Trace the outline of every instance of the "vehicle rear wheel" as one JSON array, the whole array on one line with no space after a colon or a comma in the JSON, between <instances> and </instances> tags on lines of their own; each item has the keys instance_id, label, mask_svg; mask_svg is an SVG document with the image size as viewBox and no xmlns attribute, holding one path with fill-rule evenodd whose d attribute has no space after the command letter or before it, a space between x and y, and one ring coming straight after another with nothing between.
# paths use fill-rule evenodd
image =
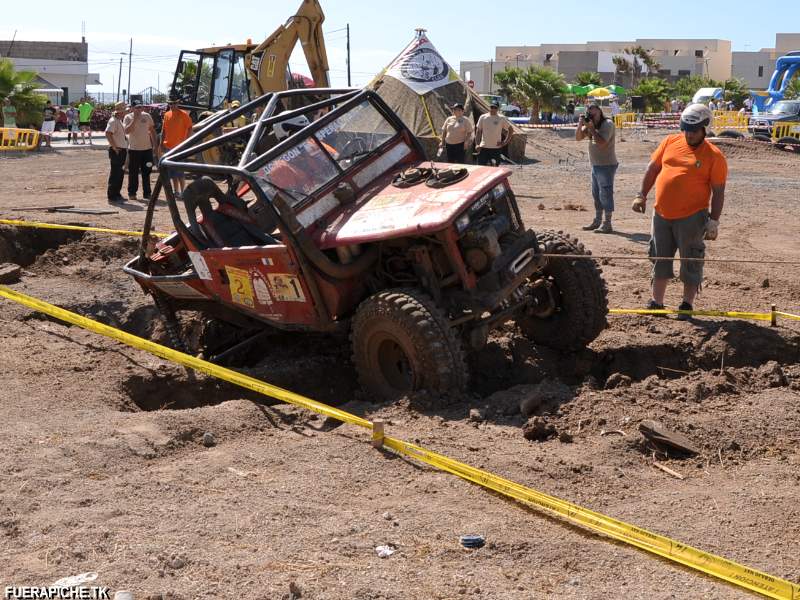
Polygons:
<instances>
[{"instance_id":1,"label":"vehicle rear wheel","mask_svg":"<svg viewBox=\"0 0 800 600\"><path fill-rule=\"evenodd\" d=\"M551 310L540 310L538 315L533 312L520 319L518 324L523 334L534 342L559 349L576 350L584 347L593 341L607 325L608 304L607 299L607 287L596 261L589 259L572 259L550 258L541 273L533 276L528 284L534 294L546 293L551 303ZM575 237L562 232L546 231L536 234L544 254L592 255Z\"/></svg>"},{"instance_id":2,"label":"vehicle rear wheel","mask_svg":"<svg viewBox=\"0 0 800 600\"><path fill-rule=\"evenodd\" d=\"M789 151L800 152L800 139L789 136L784 136L775 141L775 145L781 149Z\"/></svg>"},{"instance_id":3,"label":"vehicle rear wheel","mask_svg":"<svg viewBox=\"0 0 800 600\"><path fill-rule=\"evenodd\" d=\"M359 307L353 320L351 336L353 359L362 387L369 393L382 399L392 399L422 389L436 392L457 392L463 389L469 377L460 340L454 329L450 327L446 316L430 297L417 289L400 289L377 293L364 301Z\"/></svg>"}]
</instances>

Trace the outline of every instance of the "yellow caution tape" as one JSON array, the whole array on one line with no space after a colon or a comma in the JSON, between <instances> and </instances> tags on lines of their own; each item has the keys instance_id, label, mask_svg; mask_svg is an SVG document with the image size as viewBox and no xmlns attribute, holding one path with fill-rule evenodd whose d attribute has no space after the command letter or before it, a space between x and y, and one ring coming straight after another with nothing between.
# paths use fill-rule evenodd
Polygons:
<instances>
[{"instance_id":1,"label":"yellow caution tape","mask_svg":"<svg viewBox=\"0 0 800 600\"><path fill-rule=\"evenodd\" d=\"M727 317L742 319L771 321L772 317L772 313L764 313L706 310L698 310L648 309L610 309L608 314L626 314L649 315L667 315L680 314L698 316ZM776 315L783 314L776 312Z\"/></svg>"},{"instance_id":2,"label":"yellow caution tape","mask_svg":"<svg viewBox=\"0 0 800 600\"><path fill-rule=\"evenodd\" d=\"M144 233L133 231L121 230L93 227L89 227L28 221L5 219L0 219L0 224L20 227L41 228L45 229L64 230L80 231L102 233L137 237L141 237ZM163 238L168 236L169 234L151 232L150 235Z\"/></svg>"},{"instance_id":3,"label":"yellow caution tape","mask_svg":"<svg viewBox=\"0 0 800 600\"><path fill-rule=\"evenodd\" d=\"M776 311L775 314L783 317L796 320L800 320L800 316L784 312L778 311Z\"/></svg>"},{"instance_id":4,"label":"yellow caution tape","mask_svg":"<svg viewBox=\"0 0 800 600\"><path fill-rule=\"evenodd\" d=\"M800 586L654 533L535 490L445 456L395 438L378 436L379 428L367 420L229 369L219 366L110 327L0 285L0 295L24 306L148 352L165 359L260 393L360 427L373 430L373 440L382 441L384 447L509 497L539 508L573 523L747 589L778 600L800 600Z\"/></svg>"}]
</instances>

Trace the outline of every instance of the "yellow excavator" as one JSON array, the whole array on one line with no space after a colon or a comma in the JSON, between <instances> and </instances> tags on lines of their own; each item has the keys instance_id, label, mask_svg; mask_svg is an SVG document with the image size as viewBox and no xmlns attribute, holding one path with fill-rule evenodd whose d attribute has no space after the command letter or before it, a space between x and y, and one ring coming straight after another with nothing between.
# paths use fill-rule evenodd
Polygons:
<instances>
[{"instance_id":1,"label":"yellow excavator","mask_svg":"<svg viewBox=\"0 0 800 600\"><path fill-rule=\"evenodd\" d=\"M328 63L322 28L324 15L318 0L304 0L297 12L257 46L249 40L244 44L217 46L192 51L188 50L181 51L171 90L171 96L177 97L181 106L190 111L195 118L207 111L215 111L228 107L234 101L243 104L268 92L279 91L304 86L303 78L289 70L289 59L298 41L301 43L315 87L329 87Z\"/></svg>"}]
</instances>

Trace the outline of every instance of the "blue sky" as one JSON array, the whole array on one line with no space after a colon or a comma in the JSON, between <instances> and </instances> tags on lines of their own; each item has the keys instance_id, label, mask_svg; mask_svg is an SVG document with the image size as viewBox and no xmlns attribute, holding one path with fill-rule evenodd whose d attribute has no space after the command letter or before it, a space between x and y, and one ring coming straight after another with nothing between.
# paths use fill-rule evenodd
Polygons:
<instances>
[{"instance_id":1,"label":"blue sky","mask_svg":"<svg viewBox=\"0 0 800 600\"><path fill-rule=\"evenodd\" d=\"M753 50L773 46L776 30L800 31L800 2L783 2L766 12L752 7L759 5L732 0L725 2L702 2L679 0L655 3L627 0L600 3L581 0L548 3L408 0L372 0L368 2L347 2L343 0L320 0L327 19L324 25L333 85L346 84L344 31L337 31L350 23L353 85L364 85L412 39L415 27L425 27L432 42L456 70L460 61L493 58L495 45L533 45L541 43L578 43L590 40L631 40L637 38L719 38L732 40L734 50ZM9 40L17 29L17 40L80 40L82 22L86 23L86 35L90 51L90 71L100 73L104 91L115 91L120 52L127 52L130 37L134 40L131 89L135 92L152 85L167 89L179 50L217 44L261 41L295 11L301 0L176 1L116 3L87 0L69 6L62 1L43 0L30 7L24 2L5 0L0 23L0 38ZM294 55L292 69L307 73L301 52ZM123 67L123 88L127 82L127 61ZM513 11L503 11L498 7L515 7Z\"/></svg>"}]
</instances>

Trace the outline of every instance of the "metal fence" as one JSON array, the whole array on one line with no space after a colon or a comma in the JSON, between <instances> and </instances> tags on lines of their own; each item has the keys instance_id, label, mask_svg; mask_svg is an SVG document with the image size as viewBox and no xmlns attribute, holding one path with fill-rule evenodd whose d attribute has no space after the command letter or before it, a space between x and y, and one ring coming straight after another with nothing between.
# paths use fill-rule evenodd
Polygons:
<instances>
[{"instance_id":1,"label":"metal fence","mask_svg":"<svg viewBox=\"0 0 800 600\"><path fill-rule=\"evenodd\" d=\"M130 102L136 99L140 100L145 104L153 104L166 102L167 98L167 94L153 87L150 87L137 93L131 94L129 99L126 95L120 94L118 95L114 92L91 92L87 95L97 103L106 104L112 104L118 101Z\"/></svg>"}]
</instances>

